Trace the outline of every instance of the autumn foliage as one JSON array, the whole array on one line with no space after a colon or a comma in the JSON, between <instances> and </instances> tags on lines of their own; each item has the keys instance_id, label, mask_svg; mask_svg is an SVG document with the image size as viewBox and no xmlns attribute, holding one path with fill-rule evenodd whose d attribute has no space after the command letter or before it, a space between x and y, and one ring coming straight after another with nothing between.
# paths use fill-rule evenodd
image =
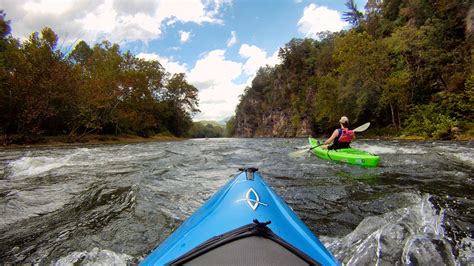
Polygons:
<instances>
[{"instance_id":1,"label":"autumn foliage","mask_svg":"<svg viewBox=\"0 0 474 266\"><path fill-rule=\"evenodd\" d=\"M9 22L5 18L5 14L1 11L0 16L0 131L6 143L19 143L32 142L44 136L67 135L74 140L91 133L98 134L129 134L147 136L165 132L178 136L184 135L192 125L191 115L199 111L198 106L197 89L186 81L184 74L169 74L158 61L148 61L138 58L129 52L122 53L118 45L105 41L92 47L83 41L78 42L70 52L64 52L58 48L58 38L51 28L44 28L40 33L34 32L27 40L21 41L11 37Z\"/></svg>"}]
</instances>

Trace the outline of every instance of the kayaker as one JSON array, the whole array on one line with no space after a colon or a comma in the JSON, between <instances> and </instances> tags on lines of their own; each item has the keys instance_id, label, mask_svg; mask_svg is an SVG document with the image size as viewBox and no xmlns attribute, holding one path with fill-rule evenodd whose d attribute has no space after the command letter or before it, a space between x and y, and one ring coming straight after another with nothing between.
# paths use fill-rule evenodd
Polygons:
<instances>
[{"instance_id":1,"label":"kayaker","mask_svg":"<svg viewBox=\"0 0 474 266\"><path fill-rule=\"evenodd\" d=\"M321 147L325 149L334 150L344 148L348 148L350 147L350 143L354 138L355 140L355 133L351 130L349 130L349 120L346 116L342 116L340 119L340 128L336 129L332 134L331 137L326 140Z\"/></svg>"}]
</instances>

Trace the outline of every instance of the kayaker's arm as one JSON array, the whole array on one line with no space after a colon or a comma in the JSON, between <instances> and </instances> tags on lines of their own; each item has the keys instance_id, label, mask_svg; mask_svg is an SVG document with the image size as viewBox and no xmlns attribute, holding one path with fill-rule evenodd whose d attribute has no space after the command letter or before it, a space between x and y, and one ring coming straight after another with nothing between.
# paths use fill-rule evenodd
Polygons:
<instances>
[{"instance_id":1,"label":"kayaker's arm","mask_svg":"<svg viewBox=\"0 0 474 266\"><path fill-rule=\"evenodd\" d=\"M338 134L338 130L336 129L333 133L330 138L329 138L323 143L324 145L328 145L332 143L337 136Z\"/></svg>"}]
</instances>

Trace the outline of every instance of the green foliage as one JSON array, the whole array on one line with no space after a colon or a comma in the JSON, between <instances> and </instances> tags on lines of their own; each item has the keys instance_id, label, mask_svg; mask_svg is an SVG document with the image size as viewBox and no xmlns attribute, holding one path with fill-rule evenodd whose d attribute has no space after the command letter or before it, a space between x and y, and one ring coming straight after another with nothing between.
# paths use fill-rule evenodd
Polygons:
<instances>
[{"instance_id":1,"label":"green foliage","mask_svg":"<svg viewBox=\"0 0 474 266\"><path fill-rule=\"evenodd\" d=\"M5 20L6 15L3 10L0 10L0 38L3 39L7 37L10 33L11 29L10 25L10 21Z\"/></svg>"},{"instance_id":2,"label":"green foliage","mask_svg":"<svg viewBox=\"0 0 474 266\"><path fill-rule=\"evenodd\" d=\"M118 134L122 133L135 134L146 137L163 132L170 132L176 136L184 136L192 126L191 114L198 112L197 89L186 81L184 74L169 75L158 61L147 61L138 58L128 52L122 53L118 45L105 41L92 47L82 41L77 44L71 53L67 56L57 49L58 37L51 28L44 28L41 33L33 32L27 40L20 42L9 35L10 30L9 21L5 21L5 14L0 11L0 133L19 141L37 138L47 135L68 135L79 138L90 133Z\"/></svg>"},{"instance_id":3,"label":"green foliage","mask_svg":"<svg viewBox=\"0 0 474 266\"><path fill-rule=\"evenodd\" d=\"M193 113L199 112L198 105L198 92L197 88L187 82L183 73L178 73L180 74L175 74L168 80L166 85L163 98L167 101L171 102L173 105L182 110L185 110L192 114Z\"/></svg>"},{"instance_id":4,"label":"green foliage","mask_svg":"<svg viewBox=\"0 0 474 266\"><path fill-rule=\"evenodd\" d=\"M224 137L225 130L224 127L216 123L205 121L201 121L197 122L193 122L193 124L189 132L189 135L194 138L217 138Z\"/></svg>"},{"instance_id":5,"label":"green foliage","mask_svg":"<svg viewBox=\"0 0 474 266\"><path fill-rule=\"evenodd\" d=\"M337 111L344 106L338 100L338 81L331 75L327 75L318 79L317 83L318 90L314 98L314 111L313 115L316 123L321 124L325 128L331 125L336 124L340 118L341 114Z\"/></svg>"},{"instance_id":6,"label":"green foliage","mask_svg":"<svg viewBox=\"0 0 474 266\"><path fill-rule=\"evenodd\" d=\"M225 131L225 135L226 137L230 137L234 136L235 132L235 116L232 116L226 123Z\"/></svg>"},{"instance_id":7,"label":"green foliage","mask_svg":"<svg viewBox=\"0 0 474 266\"><path fill-rule=\"evenodd\" d=\"M436 104L429 104L425 105L417 106L413 108L413 113L409 115L405 122L405 126L404 133L411 135L419 135L426 138L442 139L446 139L450 138L450 132L453 127L457 126L457 121L453 118L447 115L442 113Z\"/></svg>"},{"instance_id":8,"label":"green foliage","mask_svg":"<svg viewBox=\"0 0 474 266\"><path fill-rule=\"evenodd\" d=\"M89 46L85 41L80 41L75 47L73 51L69 54L69 59L74 63L82 65L86 65L93 52L91 48Z\"/></svg>"},{"instance_id":9,"label":"green foliage","mask_svg":"<svg viewBox=\"0 0 474 266\"><path fill-rule=\"evenodd\" d=\"M470 132L473 118L473 80L472 35L466 27L469 1L461 0L446 1L410 0L368 0L363 17L353 1L347 0L345 18L356 27L350 30L320 36L320 40L304 39L292 39L278 52L282 64L261 69L257 74L250 87L246 88L236 109L235 134L239 136L267 135L272 137L278 127L278 135L285 136L294 129L310 125L315 134L324 133L336 126L341 115L349 116L353 125L370 121L379 129L390 128L389 132L419 135L432 138L446 138L453 137L449 130L454 126L463 127L464 132Z\"/></svg>"}]
</instances>

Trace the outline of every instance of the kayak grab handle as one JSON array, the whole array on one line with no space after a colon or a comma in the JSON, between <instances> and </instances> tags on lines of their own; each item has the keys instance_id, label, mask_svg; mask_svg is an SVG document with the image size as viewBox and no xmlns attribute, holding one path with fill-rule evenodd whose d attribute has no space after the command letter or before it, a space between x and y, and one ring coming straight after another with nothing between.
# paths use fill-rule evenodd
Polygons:
<instances>
[{"instance_id":1,"label":"kayak grab handle","mask_svg":"<svg viewBox=\"0 0 474 266\"><path fill-rule=\"evenodd\" d=\"M258 219L253 219L253 223L257 225L257 226L264 227L265 227L269 224L271 224L271 221L263 222L259 222Z\"/></svg>"},{"instance_id":2,"label":"kayak grab handle","mask_svg":"<svg viewBox=\"0 0 474 266\"><path fill-rule=\"evenodd\" d=\"M244 168L239 168L239 172L240 171L246 172L246 176L247 180L254 180L254 172L258 171L258 168L252 167L248 167Z\"/></svg>"}]
</instances>

